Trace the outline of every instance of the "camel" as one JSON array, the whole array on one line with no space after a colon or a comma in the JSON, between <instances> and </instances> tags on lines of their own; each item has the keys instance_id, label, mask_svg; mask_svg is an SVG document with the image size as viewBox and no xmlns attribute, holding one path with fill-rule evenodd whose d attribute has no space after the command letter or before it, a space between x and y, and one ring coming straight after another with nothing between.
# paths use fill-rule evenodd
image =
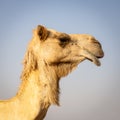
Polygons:
<instances>
[{"instance_id":1,"label":"camel","mask_svg":"<svg viewBox=\"0 0 120 120\"><path fill-rule=\"evenodd\" d=\"M49 107L54 104L59 106L59 79L67 75L78 66L78 64L87 59L94 63L98 66L100 66L100 63L99 58L102 58L104 55L101 45L94 37L88 34L68 34L56 31L52 29L48 29L42 25L38 25L33 31L33 37L31 41L29 43L25 55L23 62L23 69L21 75L21 84L16 95L14 97L7 100L0 100L0 119L5 120L43 120L46 114Z\"/></svg>"}]
</instances>

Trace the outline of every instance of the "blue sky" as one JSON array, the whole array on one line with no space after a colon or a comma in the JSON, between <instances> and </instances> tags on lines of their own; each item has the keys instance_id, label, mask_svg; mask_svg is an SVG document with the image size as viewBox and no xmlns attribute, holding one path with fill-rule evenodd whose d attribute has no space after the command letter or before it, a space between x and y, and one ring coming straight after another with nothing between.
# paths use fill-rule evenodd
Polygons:
<instances>
[{"instance_id":1,"label":"blue sky","mask_svg":"<svg viewBox=\"0 0 120 120\"><path fill-rule=\"evenodd\" d=\"M52 28L59 31L69 33L87 33L91 34L97 38L101 42L103 49L105 53L105 57L101 61L102 65L101 67L97 67L92 63L86 60L78 66L78 68L65 78L62 79L60 83L61 89L60 101L61 107L51 106L45 119L46 120L110 120L120 120L120 56L119 52L120 50L119 44L120 44L119 35L120 37L120 13L120 0L50 0L24 0L19 1L15 0L7 1L9 0L1 0L0 3L0 99L4 99L9 98L15 95L21 80L19 78L21 73L22 67L21 63L25 52L28 41L32 39L32 31L38 24L42 24L48 28Z\"/></svg>"}]
</instances>

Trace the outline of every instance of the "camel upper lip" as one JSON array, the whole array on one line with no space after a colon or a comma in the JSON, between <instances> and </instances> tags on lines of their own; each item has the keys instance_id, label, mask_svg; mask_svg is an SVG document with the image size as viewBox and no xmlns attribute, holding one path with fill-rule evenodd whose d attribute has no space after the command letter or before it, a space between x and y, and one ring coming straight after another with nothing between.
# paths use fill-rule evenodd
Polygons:
<instances>
[{"instance_id":1,"label":"camel upper lip","mask_svg":"<svg viewBox=\"0 0 120 120\"><path fill-rule=\"evenodd\" d=\"M96 56L98 58L103 58L104 56L104 52L102 50L100 51L96 54L93 55Z\"/></svg>"}]
</instances>

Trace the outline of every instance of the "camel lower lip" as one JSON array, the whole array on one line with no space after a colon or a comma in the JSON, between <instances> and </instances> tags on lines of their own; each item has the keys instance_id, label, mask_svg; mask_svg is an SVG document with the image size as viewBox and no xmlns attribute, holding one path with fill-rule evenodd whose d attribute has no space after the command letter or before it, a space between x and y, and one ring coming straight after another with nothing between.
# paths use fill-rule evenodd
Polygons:
<instances>
[{"instance_id":1,"label":"camel lower lip","mask_svg":"<svg viewBox=\"0 0 120 120\"><path fill-rule=\"evenodd\" d=\"M102 65L101 64L98 58L99 57L94 57L94 59L92 59L92 63L93 61L95 65L96 64L98 66Z\"/></svg>"},{"instance_id":2,"label":"camel lower lip","mask_svg":"<svg viewBox=\"0 0 120 120\"><path fill-rule=\"evenodd\" d=\"M95 64L95 65L100 66L101 64L98 58L96 57L92 58L94 59L87 58L87 59Z\"/></svg>"},{"instance_id":3,"label":"camel lower lip","mask_svg":"<svg viewBox=\"0 0 120 120\"><path fill-rule=\"evenodd\" d=\"M91 52L84 48L85 49L82 49L81 55L82 55L87 59L91 61L98 66L102 65L101 64L98 58L99 57L95 55Z\"/></svg>"}]
</instances>

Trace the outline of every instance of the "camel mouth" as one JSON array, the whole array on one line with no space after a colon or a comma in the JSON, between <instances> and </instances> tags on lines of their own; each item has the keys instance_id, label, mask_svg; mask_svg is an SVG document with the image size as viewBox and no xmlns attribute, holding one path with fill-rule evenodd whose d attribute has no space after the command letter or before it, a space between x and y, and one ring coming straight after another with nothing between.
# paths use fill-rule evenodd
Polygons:
<instances>
[{"instance_id":1,"label":"camel mouth","mask_svg":"<svg viewBox=\"0 0 120 120\"><path fill-rule=\"evenodd\" d=\"M91 57L94 58L90 60L93 60L91 61L95 63L93 64L97 64L95 65L100 66L101 65L101 61L100 63L99 59L104 57L104 52L102 50L96 54L94 54L90 53L95 57Z\"/></svg>"},{"instance_id":2,"label":"camel mouth","mask_svg":"<svg viewBox=\"0 0 120 120\"><path fill-rule=\"evenodd\" d=\"M86 58L95 64L95 65L100 66L101 64L100 60L98 60L102 57L94 55L92 57L88 58Z\"/></svg>"},{"instance_id":3,"label":"camel mouth","mask_svg":"<svg viewBox=\"0 0 120 120\"><path fill-rule=\"evenodd\" d=\"M102 63L98 60L104 56L104 54L102 52L98 54L95 54L84 48L81 54L83 56L87 59L95 64L95 65L100 66L101 64Z\"/></svg>"},{"instance_id":4,"label":"camel mouth","mask_svg":"<svg viewBox=\"0 0 120 120\"><path fill-rule=\"evenodd\" d=\"M99 49L95 51L90 51L86 49L83 50L87 51L88 54L90 54L85 57L96 65L99 66L101 65L101 63L99 59L104 57L104 53L102 49Z\"/></svg>"}]
</instances>

